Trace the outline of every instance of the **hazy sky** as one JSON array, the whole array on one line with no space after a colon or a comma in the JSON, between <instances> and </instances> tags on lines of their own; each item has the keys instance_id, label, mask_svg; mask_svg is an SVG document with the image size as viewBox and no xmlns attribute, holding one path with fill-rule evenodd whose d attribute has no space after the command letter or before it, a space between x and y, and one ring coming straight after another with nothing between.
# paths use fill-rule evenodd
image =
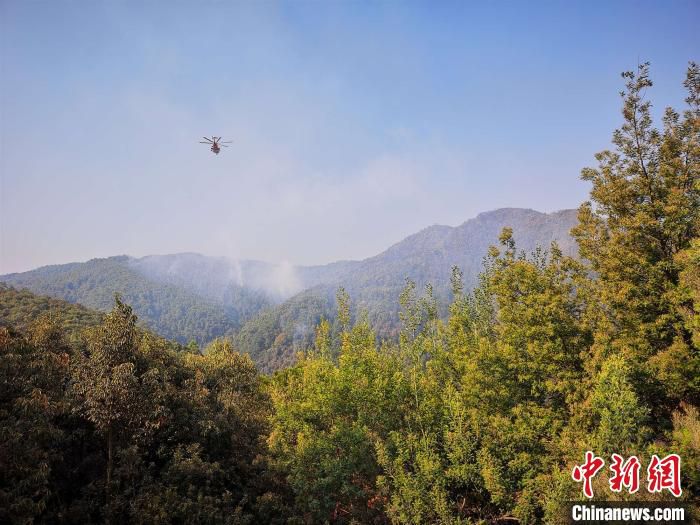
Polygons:
<instances>
[{"instance_id":1,"label":"hazy sky","mask_svg":"<svg viewBox=\"0 0 700 525\"><path fill-rule=\"evenodd\" d=\"M608 146L612 130L619 124L620 72L651 60L656 108L683 105L682 82L688 59L700 60L700 1L617 2L360 2L356 1L222 2L123 2L0 0L1 96L0 273L26 270L37 266L120 254L141 255L184 251L305 264L371 256L409 234L433 223L456 225L482 211L510 205L548 211L577 206L587 196L588 185L578 180L580 168L594 163L593 153ZM235 142L218 157L199 142L202 135L221 135Z\"/></svg>"}]
</instances>

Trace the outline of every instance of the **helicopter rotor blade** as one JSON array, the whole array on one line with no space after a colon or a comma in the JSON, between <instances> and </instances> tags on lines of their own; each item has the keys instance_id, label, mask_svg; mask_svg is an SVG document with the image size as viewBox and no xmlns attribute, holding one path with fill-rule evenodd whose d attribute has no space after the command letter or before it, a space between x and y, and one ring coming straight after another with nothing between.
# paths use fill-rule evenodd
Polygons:
<instances>
[{"instance_id":1,"label":"helicopter rotor blade","mask_svg":"<svg viewBox=\"0 0 700 525\"><path fill-rule=\"evenodd\" d=\"M212 143L212 140L211 139L207 137L203 137L204 139L210 143Z\"/></svg>"}]
</instances>

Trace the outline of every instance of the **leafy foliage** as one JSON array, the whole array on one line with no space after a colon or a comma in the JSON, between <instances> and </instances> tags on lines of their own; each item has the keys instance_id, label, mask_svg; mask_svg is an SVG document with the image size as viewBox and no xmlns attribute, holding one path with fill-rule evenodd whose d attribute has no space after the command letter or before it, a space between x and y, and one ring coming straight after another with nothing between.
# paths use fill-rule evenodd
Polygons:
<instances>
[{"instance_id":1,"label":"leafy foliage","mask_svg":"<svg viewBox=\"0 0 700 525\"><path fill-rule=\"evenodd\" d=\"M623 126L613 134L614 151L603 151L596 156L600 167L583 169L582 178L592 183L591 202L584 203L579 212L579 224L574 231L582 255L600 278L591 282L596 302L591 302L595 336L592 356L601 362L608 354L621 352L629 360L640 383L646 385L640 392L648 405L654 407L660 423L668 423L671 411L681 396L689 396L696 403L700 402L700 391L688 389L686 385L694 379L686 373L698 373L700 356L693 350L692 335L684 322L684 312L677 305L684 300L691 309L680 283L683 261L692 264L692 242L700 233L700 68L691 63L686 81L688 109L682 117L670 107L664 113L662 132L653 127L650 101L645 99L645 90L652 85L647 64L642 64L637 72L625 72L626 90L623 94Z\"/></svg>"},{"instance_id":2,"label":"leafy foliage","mask_svg":"<svg viewBox=\"0 0 700 525\"><path fill-rule=\"evenodd\" d=\"M263 452L270 406L262 381L249 357L238 355L226 341L216 341L203 354L181 351L180 347L138 329L132 309L118 299L114 308L98 325L90 328L73 344L66 343L61 320L55 312L29 325L26 335L0 327L0 464L0 521L12 523L41 522L96 523L248 523L255 521L256 501L270 486L256 458Z\"/></svg>"},{"instance_id":3,"label":"leafy foliage","mask_svg":"<svg viewBox=\"0 0 700 525\"><path fill-rule=\"evenodd\" d=\"M98 324L102 316L98 313L82 306L44 296L38 296L26 290L17 290L0 282L0 326L12 326L18 329L25 330L29 328L30 324L43 315L50 312L61 318L68 336L76 335L84 328Z\"/></svg>"}]
</instances>

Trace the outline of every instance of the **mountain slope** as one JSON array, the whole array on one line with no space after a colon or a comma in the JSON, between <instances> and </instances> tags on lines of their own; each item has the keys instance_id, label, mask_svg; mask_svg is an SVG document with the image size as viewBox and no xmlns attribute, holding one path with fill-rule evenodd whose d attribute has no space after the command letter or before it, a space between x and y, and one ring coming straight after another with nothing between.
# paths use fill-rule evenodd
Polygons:
<instances>
[{"instance_id":1,"label":"mountain slope","mask_svg":"<svg viewBox=\"0 0 700 525\"><path fill-rule=\"evenodd\" d=\"M118 256L104 259L94 259L87 262L43 267L29 272L1 276L0 280L16 288L25 288L34 293L62 299L74 303L79 303L89 308L104 311L110 310L114 303L114 294L118 293L129 303L145 326L165 337L183 343L194 340L201 345L235 328L248 318L237 315L239 311L214 302L175 285L155 281L147 278L130 266L128 256ZM269 303L256 297L250 300L261 304L250 305L250 316Z\"/></svg>"},{"instance_id":2,"label":"mountain slope","mask_svg":"<svg viewBox=\"0 0 700 525\"><path fill-rule=\"evenodd\" d=\"M506 208L480 214L456 227L434 225L406 238L376 256L359 261L340 261L326 265L302 267L253 261L238 261L189 253L147 256L139 259L123 256L40 268L29 272L0 276L0 280L15 287L81 304L102 311L112 309L114 292L120 293L147 327L168 338L184 343L194 339L201 345L223 335L235 337L239 349L247 352L266 369L276 368L292 359L295 351L305 348L311 341L315 326L322 316L334 318L335 291L342 285L350 294L355 311L365 310L382 336L392 335L398 327L398 297L408 277L421 288L430 281L444 311L448 300L451 269L454 264L462 269L467 289L475 284L489 246L495 244L502 227L512 227L519 248L529 251L538 246L546 247L555 239L566 254L575 254L575 246L568 232L576 224L576 210L568 210L547 214L525 209Z\"/></svg>"},{"instance_id":3,"label":"mountain slope","mask_svg":"<svg viewBox=\"0 0 700 525\"><path fill-rule=\"evenodd\" d=\"M17 290L0 282L0 326L9 326L25 331L36 319L45 314L51 314L57 316L62 322L67 334L72 336L87 327L99 324L102 318L102 314L93 310L89 310L83 306L45 296L36 295L26 290Z\"/></svg>"},{"instance_id":4,"label":"mountain slope","mask_svg":"<svg viewBox=\"0 0 700 525\"><path fill-rule=\"evenodd\" d=\"M292 359L296 351L308 346L312 340L313 328L321 317L334 318L334 294L341 285L350 295L355 311L364 310L381 336L393 335L398 327L398 298L408 277L421 289L430 282L444 311L448 303L451 268L456 265L463 271L465 286L469 289L476 285L484 258L490 246L498 243L498 237L504 226L512 227L519 250L532 251L538 246L548 249L552 241L556 241L566 255L576 255L576 245L568 233L576 223L577 210L565 210L549 214L526 209L506 208L480 214L456 227L438 225L429 227L402 240L376 256L360 261L347 261L321 267L299 268L301 280L309 288L259 317L249 320L236 335L237 346L243 351L247 352L265 369L273 369ZM263 331L259 324L264 320L268 332L271 328L276 333L258 337Z\"/></svg>"}]
</instances>

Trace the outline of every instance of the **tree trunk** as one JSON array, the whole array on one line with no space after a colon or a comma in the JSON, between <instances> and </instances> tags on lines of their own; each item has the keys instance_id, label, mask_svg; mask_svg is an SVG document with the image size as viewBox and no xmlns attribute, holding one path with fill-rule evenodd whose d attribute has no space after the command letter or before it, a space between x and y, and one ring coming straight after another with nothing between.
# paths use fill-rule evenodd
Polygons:
<instances>
[{"instance_id":1,"label":"tree trunk","mask_svg":"<svg viewBox=\"0 0 700 525\"><path fill-rule=\"evenodd\" d=\"M106 501L105 524L110 525L111 521L111 487L113 463L113 444L112 425L110 424L108 428L107 444L108 448L107 474L106 479Z\"/></svg>"}]
</instances>

